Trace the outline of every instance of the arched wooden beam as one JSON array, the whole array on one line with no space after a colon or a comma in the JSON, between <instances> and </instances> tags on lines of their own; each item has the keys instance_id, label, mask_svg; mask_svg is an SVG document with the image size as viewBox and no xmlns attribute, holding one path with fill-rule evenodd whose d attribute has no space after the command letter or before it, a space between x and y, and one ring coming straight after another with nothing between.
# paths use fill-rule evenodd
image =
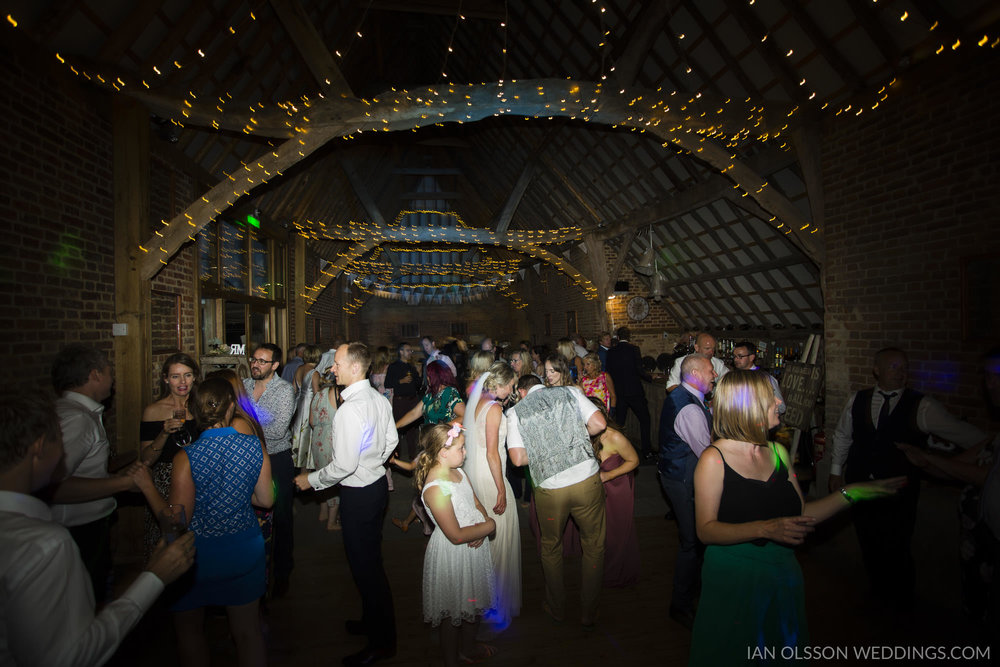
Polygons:
<instances>
[{"instance_id":1,"label":"arched wooden beam","mask_svg":"<svg viewBox=\"0 0 1000 667\"><path fill-rule=\"evenodd\" d=\"M280 128L280 136L292 135L282 145L222 181L169 222L141 247L146 254L140 265L141 276L149 280L186 241L252 189L278 175L337 136L347 138L357 132L402 130L438 123L476 121L491 115L566 116L613 125L631 126L680 145L735 180L761 206L793 227L809 227L792 204L775 190L765 188L763 179L731 156L729 152L704 135L731 131L725 127L733 119L735 109L722 108L709 115L702 98L676 102L666 95L606 94L600 85L556 79L473 86L442 85L413 92L391 92L370 102L351 99L322 99L300 109L289 110L281 124L269 125L262 120L247 120L255 135L264 132L267 127ZM178 107L186 118L206 112L198 106L186 102ZM739 127L732 132L744 132L748 123L745 110L740 112ZM139 92L136 97L149 101L153 96ZM761 113L759 125L767 121Z\"/></svg>"}]
</instances>

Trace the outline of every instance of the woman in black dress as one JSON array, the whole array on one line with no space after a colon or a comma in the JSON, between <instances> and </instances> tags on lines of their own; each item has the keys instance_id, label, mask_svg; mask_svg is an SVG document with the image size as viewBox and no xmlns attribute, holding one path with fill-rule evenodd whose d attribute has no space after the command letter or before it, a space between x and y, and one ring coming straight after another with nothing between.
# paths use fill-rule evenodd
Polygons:
<instances>
[{"instance_id":1,"label":"woman in black dress","mask_svg":"<svg viewBox=\"0 0 1000 667\"><path fill-rule=\"evenodd\" d=\"M808 644L802 573L791 547L802 543L814 526L854 503L893 494L907 482L905 477L851 484L823 498L806 502L798 485L785 447L767 440L768 430L779 424L778 403L768 379L761 371L735 370L719 379L713 401L713 432L718 439L701 454L695 473L695 518L698 537L705 545L701 597L693 630L690 665L715 665L788 660L797 654L793 649Z\"/></svg>"},{"instance_id":2,"label":"woman in black dress","mask_svg":"<svg viewBox=\"0 0 1000 667\"><path fill-rule=\"evenodd\" d=\"M196 422L187 406L188 398L200 378L200 370L197 362L185 353L177 353L168 357L162 364L160 398L144 409L140 426L140 447L139 460L152 468L151 472L155 486L165 499L169 494L173 458L181 448L197 438ZM144 547L147 560L160 536L158 523L148 510L145 519Z\"/></svg>"}]
</instances>

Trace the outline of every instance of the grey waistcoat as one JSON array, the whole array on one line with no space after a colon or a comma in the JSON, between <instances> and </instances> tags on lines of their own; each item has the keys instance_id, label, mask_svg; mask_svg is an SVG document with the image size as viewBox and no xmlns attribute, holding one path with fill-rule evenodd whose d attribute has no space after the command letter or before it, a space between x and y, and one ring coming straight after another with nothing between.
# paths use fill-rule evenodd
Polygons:
<instances>
[{"instance_id":1,"label":"grey waistcoat","mask_svg":"<svg viewBox=\"0 0 1000 667\"><path fill-rule=\"evenodd\" d=\"M537 485L549 478L589 459L596 459L585 424L580 413L576 398L568 387L553 387L534 391L521 400L513 409L518 418L520 432L529 458L532 477Z\"/></svg>"}]
</instances>

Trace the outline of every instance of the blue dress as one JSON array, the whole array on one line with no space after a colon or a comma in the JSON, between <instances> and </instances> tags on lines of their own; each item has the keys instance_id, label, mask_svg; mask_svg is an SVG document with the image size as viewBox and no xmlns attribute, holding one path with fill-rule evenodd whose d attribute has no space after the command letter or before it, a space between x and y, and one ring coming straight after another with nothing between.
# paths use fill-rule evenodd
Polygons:
<instances>
[{"instance_id":1,"label":"blue dress","mask_svg":"<svg viewBox=\"0 0 1000 667\"><path fill-rule=\"evenodd\" d=\"M266 585L264 540L251 504L251 497L262 468L263 453L260 441L254 436L242 434L230 427L205 430L196 442L184 449L190 460L195 489L195 505L189 528L195 534L196 558L191 573L177 583L186 588L171 609L181 611L206 606L235 606L249 603L264 595Z\"/></svg>"}]
</instances>

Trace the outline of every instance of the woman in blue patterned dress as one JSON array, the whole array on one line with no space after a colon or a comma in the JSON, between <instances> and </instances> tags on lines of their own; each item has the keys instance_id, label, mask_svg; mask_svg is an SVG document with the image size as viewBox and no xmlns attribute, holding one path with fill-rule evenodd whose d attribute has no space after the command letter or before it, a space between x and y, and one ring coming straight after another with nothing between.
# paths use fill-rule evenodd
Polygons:
<instances>
[{"instance_id":1,"label":"woman in blue patterned dress","mask_svg":"<svg viewBox=\"0 0 1000 667\"><path fill-rule=\"evenodd\" d=\"M202 629L205 606L225 606L240 665L265 665L266 657L258 606L266 587L264 543L252 505L269 508L274 502L269 459L258 437L240 433L230 426L235 408L235 397L232 387L223 378L208 378L197 387L189 404L202 432L198 440L176 454L174 459L169 500L172 505L183 505L190 520L189 529L195 533L197 554L194 568L185 578L178 581L179 598L173 605L178 648L182 664L208 664L208 646ZM151 483L143 482L143 492L156 514L166 507L166 503Z\"/></svg>"}]
</instances>

